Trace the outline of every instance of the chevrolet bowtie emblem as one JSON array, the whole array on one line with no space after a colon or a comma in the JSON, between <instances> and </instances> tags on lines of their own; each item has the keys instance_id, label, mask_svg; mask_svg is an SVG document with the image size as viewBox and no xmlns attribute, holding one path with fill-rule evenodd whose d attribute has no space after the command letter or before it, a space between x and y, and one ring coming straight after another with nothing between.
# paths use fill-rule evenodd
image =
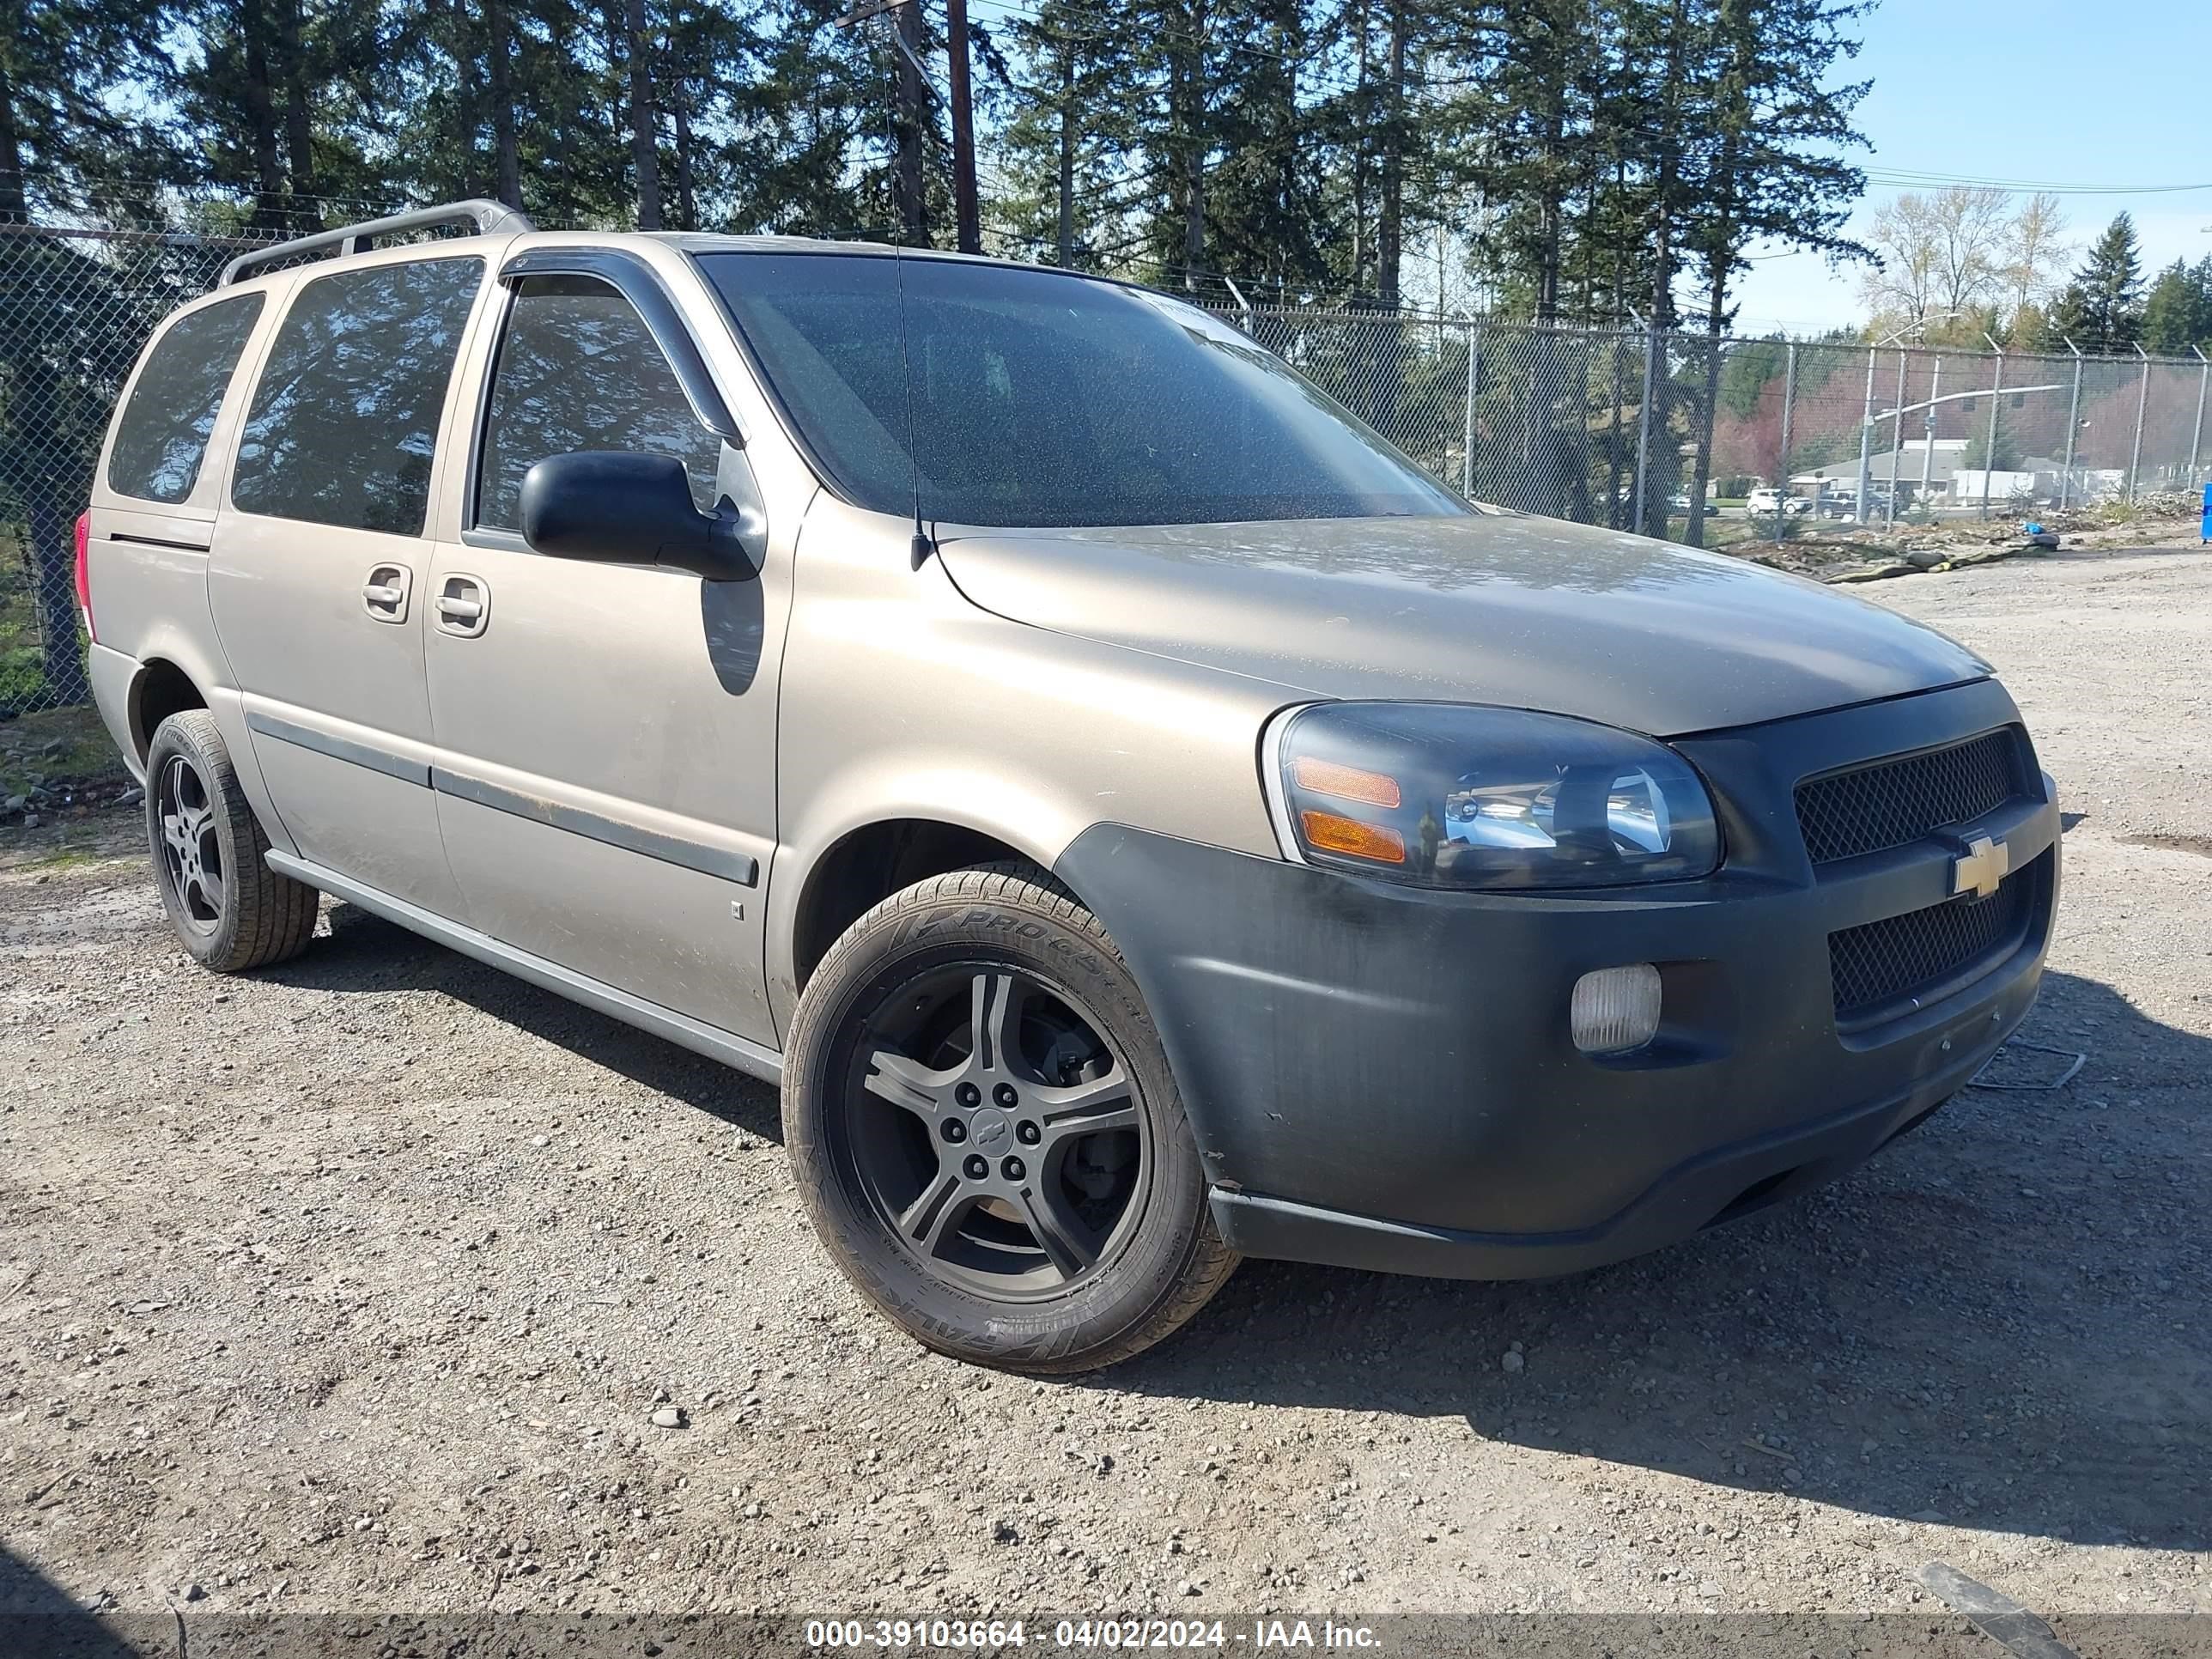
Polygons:
<instances>
[{"instance_id":1,"label":"chevrolet bowtie emblem","mask_svg":"<svg viewBox=\"0 0 2212 1659\"><path fill-rule=\"evenodd\" d=\"M2009 870L2009 852L2005 844L1985 836L1969 841L1966 853L1954 859L1952 868L1954 895L1971 892L1983 899L1995 894Z\"/></svg>"}]
</instances>

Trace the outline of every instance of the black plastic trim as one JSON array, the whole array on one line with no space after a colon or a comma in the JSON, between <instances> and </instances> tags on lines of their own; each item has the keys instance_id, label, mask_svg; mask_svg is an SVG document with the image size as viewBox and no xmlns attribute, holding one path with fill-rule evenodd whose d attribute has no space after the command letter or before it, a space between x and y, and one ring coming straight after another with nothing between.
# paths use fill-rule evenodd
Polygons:
<instances>
[{"instance_id":1,"label":"black plastic trim","mask_svg":"<svg viewBox=\"0 0 2212 1659\"><path fill-rule=\"evenodd\" d=\"M2024 869L2057 843L2057 805L2047 795L1991 820L2035 890L2027 936L1968 984L1936 986L1874 1023L1839 1029L1833 1006L1830 934L1947 901L1954 849L1937 838L1814 872L1797 830L1790 793L1796 779L1838 763L1897 752L2019 717L2002 686L1986 680L1907 700L1808 715L1681 744L1723 812L1729 863L1707 880L1565 893L1498 894L1416 889L1106 823L1078 835L1053 867L1110 933L1153 1014L1230 1242L1249 1254L1492 1278L1572 1270L1633 1255L1841 1172L1960 1085L2027 1013L2039 984L2058 883ZM1600 1060L1576 1049L1568 1019L1572 988L1583 973L1638 961L1658 966L1665 990L1658 1035L1634 1054Z\"/></svg>"},{"instance_id":2,"label":"black plastic trim","mask_svg":"<svg viewBox=\"0 0 2212 1659\"><path fill-rule=\"evenodd\" d=\"M256 711L248 711L246 722L252 732L462 799L747 887L757 885L760 865L753 856L689 842L404 757Z\"/></svg>"},{"instance_id":3,"label":"black plastic trim","mask_svg":"<svg viewBox=\"0 0 2212 1659\"><path fill-rule=\"evenodd\" d=\"M749 855L689 842L439 767L430 769L430 787L442 793L750 888L757 883L758 860Z\"/></svg>"},{"instance_id":4,"label":"black plastic trim","mask_svg":"<svg viewBox=\"0 0 2212 1659\"><path fill-rule=\"evenodd\" d=\"M253 732L335 758L421 787L430 787L432 769L427 764L374 746L312 728L251 709L246 714L247 727Z\"/></svg>"},{"instance_id":5,"label":"black plastic trim","mask_svg":"<svg viewBox=\"0 0 2212 1659\"><path fill-rule=\"evenodd\" d=\"M125 532L109 531L106 538L112 542L147 546L206 555L211 550L211 543L199 543L177 538L166 538Z\"/></svg>"},{"instance_id":6,"label":"black plastic trim","mask_svg":"<svg viewBox=\"0 0 2212 1659\"><path fill-rule=\"evenodd\" d=\"M1934 1113L1986 1060L1978 1049L1966 1060L1893 1099L1835 1116L1796 1132L1700 1154L1668 1173L1632 1203L1600 1224L1566 1231L1518 1234L1410 1224L1217 1186L1210 1194L1210 1210L1224 1240L1243 1255L1462 1279L1510 1280L1581 1272L1623 1261L1819 1187L1858 1166Z\"/></svg>"},{"instance_id":7,"label":"black plastic trim","mask_svg":"<svg viewBox=\"0 0 2212 1659\"><path fill-rule=\"evenodd\" d=\"M503 283L540 276L585 276L608 283L635 308L664 355L696 417L706 430L737 447L744 447L744 432L729 410L689 328L659 273L639 255L623 249L602 247L550 247L529 250L505 262L499 274ZM496 370L495 362L484 384L487 395Z\"/></svg>"}]
</instances>

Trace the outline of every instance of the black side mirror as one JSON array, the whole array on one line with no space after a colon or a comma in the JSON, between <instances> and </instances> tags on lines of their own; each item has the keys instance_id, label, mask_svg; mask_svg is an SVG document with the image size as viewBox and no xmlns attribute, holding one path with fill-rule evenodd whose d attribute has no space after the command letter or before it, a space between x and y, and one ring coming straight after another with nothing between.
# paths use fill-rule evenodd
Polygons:
<instances>
[{"instance_id":1,"label":"black side mirror","mask_svg":"<svg viewBox=\"0 0 2212 1659\"><path fill-rule=\"evenodd\" d=\"M736 522L696 509L684 464L671 456L620 452L580 452L548 457L532 465L522 483L520 505L522 536L532 550L549 556L601 562L654 564L685 570L713 580L746 580L757 574Z\"/></svg>"}]
</instances>

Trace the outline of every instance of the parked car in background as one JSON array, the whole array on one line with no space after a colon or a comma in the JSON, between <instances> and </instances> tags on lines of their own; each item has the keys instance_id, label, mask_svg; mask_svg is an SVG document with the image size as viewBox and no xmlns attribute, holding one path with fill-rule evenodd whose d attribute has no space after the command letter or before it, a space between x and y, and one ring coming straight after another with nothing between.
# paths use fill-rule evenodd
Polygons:
<instances>
[{"instance_id":1,"label":"parked car in background","mask_svg":"<svg viewBox=\"0 0 2212 1659\"><path fill-rule=\"evenodd\" d=\"M180 945L213 971L254 969L308 949L324 893L778 1085L794 1181L825 1248L866 1297L922 1343L984 1364L1059 1373L1126 1358L1190 1320L1245 1255L1483 1279L1563 1273L1641 1253L1832 1179L1919 1122L1972 1078L2034 1000L2058 888L2058 812L2017 710L1986 662L1893 612L1729 557L1474 505L1449 491L1237 330L1167 295L1054 269L796 239L538 232L517 214L475 202L248 253L159 329L123 393L80 530L77 577L100 712L145 789L152 876ZM377 249L380 235L460 226L476 233Z\"/></svg>"},{"instance_id":2,"label":"parked car in background","mask_svg":"<svg viewBox=\"0 0 2212 1659\"><path fill-rule=\"evenodd\" d=\"M1746 510L1748 515L1753 517L1782 515L1789 517L1802 516L1811 510L1812 503L1808 498L1785 494L1771 487L1760 487L1752 490L1747 498Z\"/></svg>"}]
</instances>

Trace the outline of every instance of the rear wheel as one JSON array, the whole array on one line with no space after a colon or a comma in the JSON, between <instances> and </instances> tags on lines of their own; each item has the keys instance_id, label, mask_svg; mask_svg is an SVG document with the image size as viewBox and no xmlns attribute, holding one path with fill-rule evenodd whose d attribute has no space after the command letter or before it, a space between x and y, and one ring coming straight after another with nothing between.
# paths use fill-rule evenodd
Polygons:
<instances>
[{"instance_id":1,"label":"rear wheel","mask_svg":"<svg viewBox=\"0 0 2212 1659\"><path fill-rule=\"evenodd\" d=\"M810 980L794 1024L783 1091L787 1145L815 1226L847 1274L886 1314L929 1346L978 1363L1034 1372L1070 1372L1111 1364L1150 1346L1195 1314L1236 1266L1206 1214L1204 1176L1152 1024L1104 928L1068 895L1030 866L994 865L933 878L884 901L837 941Z\"/></svg>"},{"instance_id":2,"label":"rear wheel","mask_svg":"<svg viewBox=\"0 0 2212 1659\"><path fill-rule=\"evenodd\" d=\"M147 761L146 823L158 888L173 929L183 945L202 965L219 973L240 971L287 959L306 947L315 926L318 896L315 890L270 870L264 861L270 843L245 799L219 730L206 711L191 709L163 720L150 743Z\"/></svg>"}]
</instances>

